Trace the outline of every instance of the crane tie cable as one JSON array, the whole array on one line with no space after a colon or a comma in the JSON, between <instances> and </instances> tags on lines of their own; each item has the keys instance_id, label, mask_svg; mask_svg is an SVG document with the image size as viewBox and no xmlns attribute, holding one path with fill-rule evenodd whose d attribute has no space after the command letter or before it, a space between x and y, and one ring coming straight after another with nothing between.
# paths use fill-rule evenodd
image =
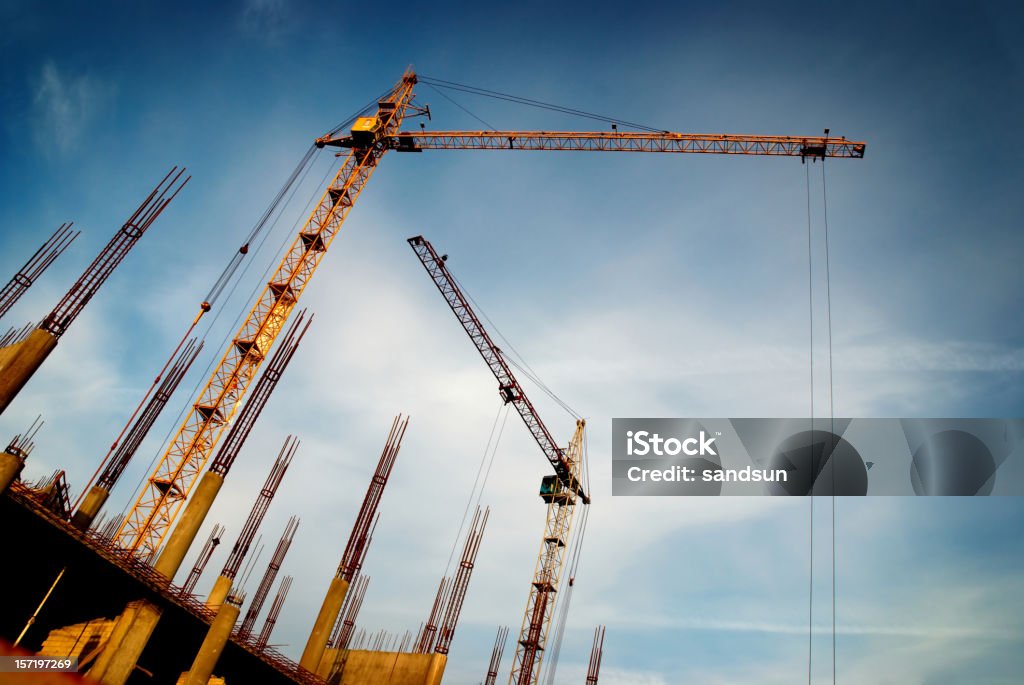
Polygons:
<instances>
[{"instance_id":1,"label":"crane tie cable","mask_svg":"<svg viewBox=\"0 0 1024 685\"><path fill-rule=\"evenodd\" d=\"M832 679L834 685L837 680L837 567L836 534L836 451L837 442L835 429L833 351L832 334L830 245L826 172L822 159L822 192L825 259L826 319L828 350L829 436L829 451L824 456L830 471L831 498L832 612ZM813 256L809 164L805 169L805 184L807 200L809 284L810 352L811 454L810 521L809 546L810 550L808 642L808 685L812 678L813 629L814 527L814 487L818 470L814 461L814 361L813 326L814 321L813 300Z\"/></svg>"},{"instance_id":2,"label":"crane tie cable","mask_svg":"<svg viewBox=\"0 0 1024 685\"><path fill-rule=\"evenodd\" d=\"M813 594L814 560L813 554L814 544L814 484L815 480L814 457L814 336L813 287L813 262L809 167L805 163L805 180L807 204L807 214L809 306L810 378L810 446L809 450L810 464L810 484L809 497L810 503L809 526L809 577L808 622L808 654L807 677L808 685L811 685L813 650Z\"/></svg>"},{"instance_id":3,"label":"crane tie cable","mask_svg":"<svg viewBox=\"0 0 1024 685\"><path fill-rule=\"evenodd\" d=\"M460 109L472 117L486 126L488 131L489 130L493 131L498 129L497 128L482 118L475 114L467 108L449 96L441 90L427 82L423 82L430 88Z\"/></svg>"},{"instance_id":4,"label":"crane tie cable","mask_svg":"<svg viewBox=\"0 0 1024 685\"><path fill-rule=\"evenodd\" d=\"M836 567L836 492L835 473L838 465L835 460L835 423L834 400L832 331L831 298L830 249L825 161L823 157L822 162L822 189L825 248L828 351L829 385L829 410L832 448L830 452L832 488L832 590L832 631L833 685L836 681L836 596L837 592Z\"/></svg>"},{"instance_id":5,"label":"crane tie cable","mask_svg":"<svg viewBox=\"0 0 1024 685\"><path fill-rule=\"evenodd\" d=\"M467 298L495 333L519 361L505 353L504 349L499 349L502 358L514 366L541 389L545 393L575 419L582 417L551 390L539 377L528 364L525 359L505 336L467 289L453 274L449 274Z\"/></svg>"},{"instance_id":6,"label":"crane tie cable","mask_svg":"<svg viewBox=\"0 0 1024 685\"><path fill-rule=\"evenodd\" d=\"M666 129L660 129L614 117L597 114L565 106L469 85L422 75L417 77L423 83L436 87L449 89L524 105L618 125L622 125L639 130L655 133L663 133Z\"/></svg>"}]
</instances>

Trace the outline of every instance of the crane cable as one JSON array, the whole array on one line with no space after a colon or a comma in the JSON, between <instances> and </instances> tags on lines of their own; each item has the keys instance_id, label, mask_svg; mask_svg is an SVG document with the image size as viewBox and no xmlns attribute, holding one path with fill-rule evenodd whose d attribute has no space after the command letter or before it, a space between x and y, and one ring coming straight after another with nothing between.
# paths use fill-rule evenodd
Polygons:
<instances>
[{"instance_id":1,"label":"crane cable","mask_svg":"<svg viewBox=\"0 0 1024 685\"><path fill-rule=\"evenodd\" d=\"M212 304L218 299L233 277L240 263L248 253L250 246L263 231L271 217L275 214L285 196L307 169L318 150L314 144L310 146L257 222L250 231L244 242L233 256L204 298L204 302Z\"/></svg>"},{"instance_id":2,"label":"crane cable","mask_svg":"<svg viewBox=\"0 0 1024 685\"><path fill-rule=\"evenodd\" d=\"M317 151L315 146L311 145L251 230L242 246L236 251L203 299L200 311L178 343L133 411L128 420L93 474L87 482L71 509L77 510L92 486L111 458L114 452L136 417L160 382L164 374L171 365L202 317L217 301L225 288L233 278L240 264L249 251L250 246L265 229L270 219L281 205L282 198L295 186L297 178L303 179ZM207 328L207 332L214 325L220 310ZM270 227L276 225L276 218Z\"/></svg>"},{"instance_id":3,"label":"crane cable","mask_svg":"<svg viewBox=\"0 0 1024 685\"><path fill-rule=\"evenodd\" d=\"M831 462L832 498L831 524L832 542L832 651L833 685L836 683L836 621L837 591L836 546L836 490L835 473L838 466L835 459L835 423L834 400L833 365L832 324L830 252L827 189L825 167L825 161L823 157L822 162L822 189L825 248L828 351L829 387L830 439L832 443L829 458Z\"/></svg>"},{"instance_id":4,"label":"crane cable","mask_svg":"<svg viewBox=\"0 0 1024 685\"><path fill-rule=\"evenodd\" d=\"M810 503L809 526L809 584L808 617L808 649L807 682L811 685L813 649L813 595L814 561L813 553L814 545L814 493L815 471L813 462L814 456L814 325L813 298L813 257L809 165L805 164L805 176L807 215L807 224L809 304L810 380L810 484L809 499Z\"/></svg>"},{"instance_id":5,"label":"crane cable","mask_svg":"<svg viewBox=\"0 0 1024 685\"><path fill-rule=\"evenodd\" d=\"M830 471L831 487L831 525L832 585L831 589L832 611L832 680L835 685L837 678L837 636L836 627L837 593L836 508L836 468L835 453L836 445L834 395L830 250L828 214L827 180L823 158L822 163L822 198L825 258L826 320L828 348L829 434L829 450L825 458ZM811 416L811 476L809 530L810 567L809 574L808 675L808 685L811 683L812 675L814 547L814 486L817 475L817 468L813 462L814 446L814 405L813 276L811 204L809 165L805 165L805 182L807 202L808 239L810 339L810 394Z\"/></svg>"},{"instance_id":6,"label":"crane cable","mask_svg":"<svg viewBox=\"0 0 1024 685\"><path fill-rule=\"evenodd\" d=\"M549 397L571 416L575 419L580 419L581 417L577 412L557 395L528 367L523 366L513 358L502 353L502 357L534 383Z\"/></svg>"},{"instance_id":7,"label":"crane cable","mask_svg":"<svg viewBox=\"0 0 1024 685\"><path fill-rule=\"evenodd\" d=\"M469 85L423 75L419 75L417 80L437 88L444 88L495 99L512 102L518 104L604 122L617 125L621 125L643 131L654 133L666 132L666 130L628 121L620 118L597 114L574 108Z\"/></svg>"},{"instance_id":8,"label":"crane cable","mask_svg":"<svg viewBox=\"0 0 1024 685\"><path fill-rule=\"evenodd\" d=\"M475 496L476 505L479 506L506 422L508 415L508 405L503 403L498 408L480 463L479 467L456 534L444 572L442 577L447 577L460 539L468 517L468 513L474 502Z\"/></svg>"},{"instance_id":9,"label":"crane cable","mask_svg":"<svg viewBox=\"0 0 1024 685\"><path fill-rule=\"evenodd\" d=\"M319 149L315 144L311 144L284 184L279 190L263 214L253 227L243 243L210 289L204 301L212 304L220 296L253 243L264 229L270 219L281 205L282 200L300 177L304 179L305 173ZM365 114L383 97L390 93L390 89L376 99L372 100L347 118L332 128L328 135L332 135L352 124L360 116Z\"/></svg>"},{"instance_id":10,"label":"crane cable","mask_svg":"<svg viewBox=\"0 0 1024 685\"><path fill-rule=\"evenodd\" d=\"M460 109L472 117L486 126L488 130L496 130L498 129L482 118L475 114L467 108L439 89L428 82L424 82L424 84L431 88L435 92L446 99Z\"/></svg>"}]
</instances>

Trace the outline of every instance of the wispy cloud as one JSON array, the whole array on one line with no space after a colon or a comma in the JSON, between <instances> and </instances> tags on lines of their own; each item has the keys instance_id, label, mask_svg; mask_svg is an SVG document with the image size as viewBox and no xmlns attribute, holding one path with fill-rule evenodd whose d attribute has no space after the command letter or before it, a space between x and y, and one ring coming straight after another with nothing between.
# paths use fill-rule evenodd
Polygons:
<instances>
[{"instance_id":1,"label":"wispy cloud","mask_svg":"<svg viewBox=\"0 0 1024 685\"><path fill-rule=\"evenodd\" d=\"M240 25L243 31L261 38L270 43L277 43L291 30L293 23L290 18L285 0L246 0L240 16Z\"/></svg>"},{"instance_id":2,"label":"wispy cloud","mask_svg":"<svg viewBox=\"0 0 1024 685\"><path fill-rule=\"evenodd\" d=\"M977 640L1021 640L1021 632L1011 627L999 628L972 625L902 624L861 625L836 623L836 635L949 639L960 638L969 638ZM616 626L618 630L633 628L645 631L664 629L745 633L759 633L785 635L805 635L809 632L806 624L673 616L659 617L643 616L633 623L629 620L616 619ZM832 629L831 623L816 623L812 631L817 635L829 635Z\"/></svg>"},{"instance_id":3,"label":"wispy cloud","mask_svg":"<svg viewBox=\"0 0 1024 685\"><path fill-rule=\"evenodd\" d=\"M95 122L114 99L117 89L114 85L87 74L75 75L61 69L52 61L46 61L38 72L32 84L33 96L32 123L33 133L37 144L44 149L67 153L75 149L90 125Z\"/></svg>"}]
</instances>

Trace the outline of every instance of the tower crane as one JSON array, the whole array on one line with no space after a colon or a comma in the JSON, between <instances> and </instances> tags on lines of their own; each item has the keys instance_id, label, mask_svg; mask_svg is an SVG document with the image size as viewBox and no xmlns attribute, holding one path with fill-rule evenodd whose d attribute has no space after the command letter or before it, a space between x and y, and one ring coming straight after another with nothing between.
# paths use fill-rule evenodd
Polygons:
<instances>
[{"instance_id":1,"label":"tower crane","mask_svg":"<svg viewBox=\"0 0 1024 685\"><path fill-rule=\"evenodd\" d=\"M430 109L413 103L418 76L410 67L393 87L377 101L374 115L357 117L349 130L337 129L315 140L315 146L339 148L342 164L299 231L190 408L118 531L118 546L143 558L151 558L160 548L168 545L165 539L204 468L301 296L354 204L386 152L420 152L433 149L496 149L574 151L615 151L784 156L807 158L861 158L866 143L826 136L767 136L614 131L596 132L498 131L402 131L403 124L410 118L430 115ZM178 533L175 548L190 544L197 527L191 524ZM162 574L174 576L180 561L170 559L160 565ZM554 462L559 484L570 478L564 466ZM208 508L191 516L201 523Z\"/></svg>"},{"instance_id":2,"label":"tower crane","mask_svg":"<svg viewBox=\"0 0 1024 685\"><path fill-rule=\"evenodd\" d=\"M587 505L591 502L581 483L585 421L579 418L567 449L558 446L505 360L501 351L494 343L459 286L429 241L419 235L407 240L497 380L501 399L515 407L540 448L555 469L555 475L543 477L539 494L548 505L544 532L518 641L509 682L514 685L529 685L537 681L546 644L577 504Z\"/></svg>"}]
</instances>

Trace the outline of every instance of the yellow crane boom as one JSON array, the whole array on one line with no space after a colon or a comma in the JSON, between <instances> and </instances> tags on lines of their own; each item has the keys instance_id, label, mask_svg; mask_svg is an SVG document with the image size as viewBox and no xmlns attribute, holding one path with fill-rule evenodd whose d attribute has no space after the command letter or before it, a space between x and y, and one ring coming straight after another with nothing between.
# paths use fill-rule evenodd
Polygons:
<instances>
[{"instance_id":1,"label":"yellow crane boom","mask_svg":"<svg viewBox=\"0 0 1024 685\"><path fill-rule=\"evenodd\" d=\"M849 141L843 137L815 136L810 137L703 134L604 131L598 132L490 131L421 131L399 133L386 141L391 148L403 152L418 152L429 149L507 149L561 151L614 151L815 157L863 158L865 149L865 142ZM351 136L318 138L317 145L348 148L359 143Z\"/></svg>"}]
</instances>

